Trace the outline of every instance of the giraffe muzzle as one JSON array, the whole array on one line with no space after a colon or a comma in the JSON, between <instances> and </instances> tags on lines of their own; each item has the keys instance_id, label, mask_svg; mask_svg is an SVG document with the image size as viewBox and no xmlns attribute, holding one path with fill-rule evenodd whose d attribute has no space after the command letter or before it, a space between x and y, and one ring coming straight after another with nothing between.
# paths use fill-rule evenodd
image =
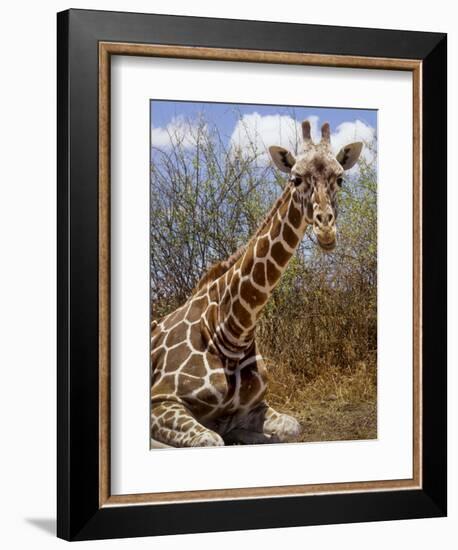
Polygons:
<instances>
[{"instance_id":1,"label":"giraffe muzzle","mask_svg":"<svg viewBox=\"0 0 458 550\"><path fill-rule=\"evenodd\" d=\"M334 249L336 245L336 241L335 234L333 239L328 241L320 239L320 237L316 237L319 245L321 249L328 252L334 250Z\"/></svg>"},{"instance_id":2,"label":"giraffe muzzle","mask_svg":"<svg viewBox=\"0 0 458 550\"><path fill-rule=\"evenodd\" d=\"M335 217L332 208L328 206L322 209L318 207L314 210L313 219L313 229L320 247L321 248L326 251L330 251L334 249L336 244L336 234Z\"/></svg>"}]
</instances>

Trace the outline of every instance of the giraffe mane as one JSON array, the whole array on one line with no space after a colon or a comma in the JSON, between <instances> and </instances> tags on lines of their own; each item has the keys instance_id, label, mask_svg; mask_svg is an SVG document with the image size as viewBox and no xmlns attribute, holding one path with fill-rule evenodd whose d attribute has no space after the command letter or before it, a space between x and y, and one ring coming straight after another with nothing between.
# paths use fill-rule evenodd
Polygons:
<instances>
[{"instance_id":1,"label":"giraffe mane","mask_svg":"<svg viewBox=\"0 0 458 550\"><path fill-rule=\"evenodd\" d=\"M283 203L286 195L285 191L290 188L290 184L288 183L283 193L275 202L254 234L249 240L247 244L240 246L230 257L225 260L218 261L211 265L200 279L192 292L193 295L223 275L243 256L250 243L255 239L257 239L271 221L277 211Z\"/></svg>"}]
</instances>

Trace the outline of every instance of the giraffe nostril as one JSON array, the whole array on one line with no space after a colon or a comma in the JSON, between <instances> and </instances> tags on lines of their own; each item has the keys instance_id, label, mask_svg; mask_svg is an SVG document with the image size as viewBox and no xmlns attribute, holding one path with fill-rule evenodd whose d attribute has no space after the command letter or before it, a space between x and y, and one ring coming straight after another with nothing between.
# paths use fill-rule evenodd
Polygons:
<instances>
[{"instance_id":1,"label":"giraffe nostril","mask_svg":"<svg viewBox=\"0 0 458 550\"><path fill-rule=\"evenodd\" d=\"M315 216L315 220L318 225L324 228L325 228L333 224L334 220L334 216L333 213L329 212L325 212L321 213L317 213Z\"/></svg>"}]
</instances>

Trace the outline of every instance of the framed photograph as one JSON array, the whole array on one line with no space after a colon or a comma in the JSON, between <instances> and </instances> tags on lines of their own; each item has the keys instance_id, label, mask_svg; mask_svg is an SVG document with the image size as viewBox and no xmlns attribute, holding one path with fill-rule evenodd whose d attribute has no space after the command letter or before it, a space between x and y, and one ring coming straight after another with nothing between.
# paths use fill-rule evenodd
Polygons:
<instances>
[{"instance_id":1,"label":"framed photograph","mask_svg":"<svg viewBox=\"0 0 458 550\"><path fill-rule=\"evenodd\" d=\"M446 512L446 38L444 34L78 10L58 13L58 537L77 540L445 516Z\"/></svg>"}]
</instances>

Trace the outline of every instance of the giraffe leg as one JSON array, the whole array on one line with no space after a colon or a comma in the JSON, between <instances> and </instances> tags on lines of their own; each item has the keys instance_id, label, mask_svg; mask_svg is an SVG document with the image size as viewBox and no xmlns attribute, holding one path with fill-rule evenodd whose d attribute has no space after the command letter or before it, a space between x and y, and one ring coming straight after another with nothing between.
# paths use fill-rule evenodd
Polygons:
<instances>
[{"instance_id":1,"label":"giraffe leg","mask_svg":"<svg viewBox=\"0 0 458 550\"><path fill-rule=\"evenodd\" d=\"M182 403L170 400L153 402L151 406L151 438L156 442L153 446L158 447L162 445L174 447L194 447L217 446L223 446L224 442L220 435L199 423Z\"/></svg>"},{"instance_id":2,"label":"giraffe leg","mask_svg":"<svg viewBox=\"0 0 458 550\"><path fill-rule=\"evenodd\" d=\"M240 364L241 385L245 384L255 388L255 392L252 396L249 391L243 391L247 401L242 404L247 412L243 412L239 417L234 419L234 425L230 431L232 433L223 434L226 442L231 438L239 440L241 444L272 443L284 442L293 440L301 433L301 427L298 421L291 416L277 412L263 400L267 378L267 372L263 358L258 352L255 345L250 352ZM262 380L260 390L255 380ZM261 433L262 438L258 437Z\"/></svg>"}]
</instances>

